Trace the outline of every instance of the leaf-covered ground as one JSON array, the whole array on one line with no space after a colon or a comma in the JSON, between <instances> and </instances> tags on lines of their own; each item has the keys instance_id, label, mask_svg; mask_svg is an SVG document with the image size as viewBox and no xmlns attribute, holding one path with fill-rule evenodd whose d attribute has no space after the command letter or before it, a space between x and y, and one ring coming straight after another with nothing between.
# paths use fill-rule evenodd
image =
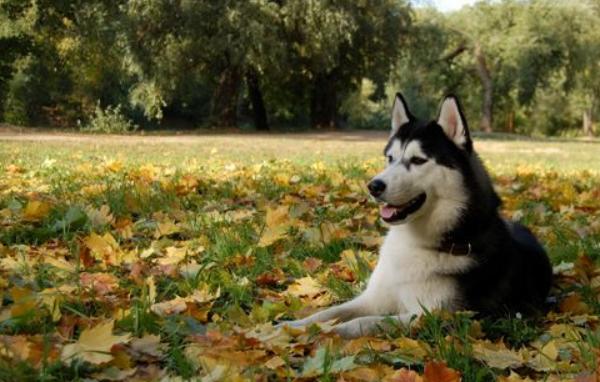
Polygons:
<instances>
[{"instance_id":1,"label":"leaf-covered ground","mask_svg":"<svg viewBox=\"0 0 600 382\"><path fill-rule=\"evenodd\" d=\"M368 199L363 185L384 164L380 155L383 139L368 141L293 137L198 138L195 144L144 141L124 143L115 138L105 141L0 142L0 381L70 380L145 381L157 380L250 381L306 380L341 381L526 381L596 381L599 373L600 339L600 269L600 178L597 162L586 162L599 147L592 143L483 141L478 144L504 202L503 214L528 224L548 248L557 275L548 314L543 317L509 317L475 320L470 313L432 312L414 323L378 337L345 341L330 333L330 323L304 329L273 329L273 321L303 316L325 306L347 300L362 290L377 259L377 249L385 229L377 218L377 206Z\"/></svg>"}]
</instances>

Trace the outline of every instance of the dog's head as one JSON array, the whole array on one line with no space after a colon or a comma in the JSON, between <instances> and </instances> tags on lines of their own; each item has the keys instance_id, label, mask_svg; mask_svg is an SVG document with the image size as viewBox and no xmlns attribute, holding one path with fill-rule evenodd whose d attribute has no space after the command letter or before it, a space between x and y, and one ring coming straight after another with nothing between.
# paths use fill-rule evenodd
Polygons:
<instances>
[{"instance_id":1,"label":"dog's head","mask_svg":"<svg viewBox=\"0 0 600 382\"><path fill-rule=\"evenodd\" d=\"M371 195L382 204L380 215L383 220L392 225L401 224L416 220L424 216L434 217L436 221L445 219L451 225L466 203L468 198L465 182L465 173L470 168L473 147L466 121L457 98L449 95L442 101L437 119L426 122L419 121L411 114L403 97L397 93L392 113L391 132L389 141L384 150L387 163L386 168L372 179L368 186Z\"/></svg>"}]
</instances>

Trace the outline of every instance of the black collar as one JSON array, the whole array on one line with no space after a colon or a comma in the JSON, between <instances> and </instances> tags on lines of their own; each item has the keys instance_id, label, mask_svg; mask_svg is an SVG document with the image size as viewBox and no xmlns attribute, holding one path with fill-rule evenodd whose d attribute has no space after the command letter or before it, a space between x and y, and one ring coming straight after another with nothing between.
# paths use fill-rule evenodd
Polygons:
<instances>
[{"instance_id":1,"label":"black collar","mask_svg":"<svg viewBox=\"0 0 600 382\"><path fill-rule=\"evenodd\" d=\"M455 240L451 237L445 236L436 250L440 252L447 253L454 256L467 256L471 254L473 249L471 242Z\"/></svg>"}]
</instances>

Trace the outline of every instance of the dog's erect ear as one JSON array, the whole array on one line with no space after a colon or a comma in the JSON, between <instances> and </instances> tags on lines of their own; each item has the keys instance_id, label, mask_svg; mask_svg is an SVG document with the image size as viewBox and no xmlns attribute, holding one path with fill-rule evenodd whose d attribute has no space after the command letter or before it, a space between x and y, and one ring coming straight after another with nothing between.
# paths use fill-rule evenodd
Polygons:
<instances>
[{"instance_id":1,"label":"dog's erect ear","mask_svg":"<svg viewBox=\"0 0 600 382\"><path fill-rule=\"evenodd\" d=\"M401 126L409 122L413 117L408 109L406 102L400 93L397 93L395 97L394 104L392 112L391 125L391 130L390 137L397 133Z\"/></svg>"},{"instance_id":2,"label":"dog's erect ear","mask_svg":"<svg viewBox=\"0 0 600 382\"><path fill-rule=\"evenodd\" d=\"M465 117L456 96L450 95L445 97L441 105L437 122L442 128L447 136L458 146L470 152L472 148L472 144Z\"/></svg>"}]
</instances>

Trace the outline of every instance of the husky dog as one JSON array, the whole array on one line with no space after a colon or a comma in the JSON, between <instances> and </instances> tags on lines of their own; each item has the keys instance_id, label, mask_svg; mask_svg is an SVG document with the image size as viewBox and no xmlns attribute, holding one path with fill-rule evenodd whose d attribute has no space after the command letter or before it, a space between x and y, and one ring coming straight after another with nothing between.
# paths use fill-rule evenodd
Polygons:
<instances>
[{"instance_id":1,"label":"husky dog","mask_svg":"<svg viewBox=\"0 0 600 382\"><path fill-rule=\"evenodd\" d=\"M520 224L504 221L497 211L501 203L483 166L475 152L464 115L456 96L447 96L442 102L437 120L422 122L412 116L402 95L397 93L392 113L391 134L384 151L387 161L387 167L368 183L369 192L381 205L380 216L390 227L380 251L378 262L363 293L352 300L296 321L285 322L280 325L301 326L335 319L339 322L334 329L342 336L351 338L384 330L390 319L405 325L426 310L445 309L452 311L471 310L486 315L533 312L543 307L552 282L552 268L544 250L530 231Z\"/></svg>"}]
</instances>

